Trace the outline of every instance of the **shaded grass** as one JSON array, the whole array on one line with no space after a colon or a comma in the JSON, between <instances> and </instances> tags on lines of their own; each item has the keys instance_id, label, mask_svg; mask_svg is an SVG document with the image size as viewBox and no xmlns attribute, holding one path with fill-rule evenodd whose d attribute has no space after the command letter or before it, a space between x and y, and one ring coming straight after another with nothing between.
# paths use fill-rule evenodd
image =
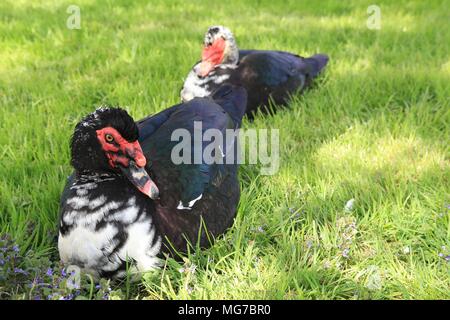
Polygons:
<instances>
[{"instance_id":1,"label":"shaded grass","mask_svg":"<svg viewBox=\"0 0 450 320\"><path fill-rule=\"evenodd\" d=\"M23 247L43 252L54 251L59 195L70 172L68 142L74 126L80 117L102 104L124 105L137 120L178 102L183 78L193 63L198 60L202 36L209 24L224 24L233 29L240 47L287 50L306 55L321 51L331 55L329 67L313 89L301 97L295 97L289 107L272 116L260 116L253 123L245 122L244 127L280 129L280 170L275 176L261 176L257 166L243 165L240 172L242 195L235 226L210 249L188 255L184 267L170 259L165 269L147 274L138 297L158 298L379 299L450 298L449 264L438 256L442 246L450 247L449 171L449 85L450 69L447 1L411 2L378 1L382 11L382 28L378 31L368 30L365 25L369 1L340 2L336 1L311 2L233 1L217 3L174 1L85 1L77 1L81 9L82 30L70 30L65 27L68 1L3 1L0 5L0 121L1 125L0 146L0 231L11 233ZM354 210L345 212L344 207L349 199L355 199Z\"/></svg>"}]
</instances>

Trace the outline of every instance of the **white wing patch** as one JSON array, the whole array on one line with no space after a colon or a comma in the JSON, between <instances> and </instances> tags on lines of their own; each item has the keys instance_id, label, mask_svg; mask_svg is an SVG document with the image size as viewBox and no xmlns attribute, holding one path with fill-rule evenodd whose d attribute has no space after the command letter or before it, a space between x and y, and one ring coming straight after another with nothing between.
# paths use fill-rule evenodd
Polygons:
<instances>
[{"instance_id":1,"label":"white wing patch","mask_svg":"<svg viewBox=\"0 0 450 320\"><path fill-rule=\"evenodd\" d=\"M181 200L180 201L177 207L178 210L191 210L195 203L202 198L202 194L201 193L198 197L190 201L189 202L187 207L184 206Z\"/></svg>"}]
</instances>

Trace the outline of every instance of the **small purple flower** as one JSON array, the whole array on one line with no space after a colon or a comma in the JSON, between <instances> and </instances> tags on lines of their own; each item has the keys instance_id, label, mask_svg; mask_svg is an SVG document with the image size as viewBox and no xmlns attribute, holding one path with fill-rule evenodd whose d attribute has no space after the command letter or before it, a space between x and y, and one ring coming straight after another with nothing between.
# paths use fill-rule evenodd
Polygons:
<instances>
[{"instance_id":1,"label":"small purple flower","mask_svg":"<svg viewBox=\"0 0 450 320\"><path fill-rule=\"evenodd\" d=\"M95 287L96 289L100 289L101 287L100 283L99 285L98 283Z\"/></svg>"},{"instance_id":2,"label":"small purple flower","mask_svg":"<svg viewBox=\"0 0 450 320\"><path fill-rule=\"evenodd\" d=\"M3 266L5 263L6 262L2 259L0 259L0 266Z\"/></svg>"},{"instance_id":3,"label":"small purple flower","mask_svg":"<svg viewBox=\"0 0 450 320\"><path fill-rule=\"evenodd\" d=\"M61 275L64 277L68 276L67 275L66 271L64 270L66 269L61 269Z\"/></svg>"},{"instance_id":4,"label":"small purple flower","mask_svg":"<svg viewBox=\"0 0 450 320\"><path fill-rule=\"evenodd\" d=\"M17 253L20 251L18 246L16 245L13 246L13 251Z\"/></svg>"},{"instance_id":5,"label":"small purple flower","mask_svg":"<svg viewBox=\"0 0 450 320\"><path fill-rule=\"evenodd\" d=\"M48 268L46 272L46 275L50 277L53 276L53 272L52 268Z\"/></svg>"},{"instance_id":6,"label":"small purple flower","mask_svg":"<svg viewBox=\"0 0 450 320\"><path fill-rule=\"evenodd\" d=\"M24 270L20 268L14 268L14 273L22 274L27 275L28 273Z\"/></svg>"},{"instance_id":7,"label":"small purple flower","mask_svg":"<svg viewBox=\"0 0 450 320\"><path fill-rule=\"evenodd\" d=\"M37 278L34 278L31 284L32 286L41 285L42 283L42 279L38 278L40 277L35 277Z\"/></svg>"},{"instance_id":8,"label":"small purple flower","mask_svg":"<svg viewBox=\"0 0 450 320\"><path fill-rule=\"evenodd\" d=\"M193 293L194 290L195 289L190 286L186 286L186 288L185 288L189 296L190 295Z\"/></svg>"},{"instance_id":9,"label":"small purple flower","mask_svg":"<svg viewBox=\"0 0 450 320\"><path fill-rule=\"evenodd\" d=\"M305 213L305 211L303 210L300 212L296 212L299 210L294 208L289 208L289 212L291 213L290 220L293 220L300 219L301 215Z\"/></svg>"},{"instance_id":10,"label":"small purple flower","mask_svg":"<svg viewBox=\"0 0 450 320\"><path fill-rule=\"evenodd\" d=\"M349 254L350 250L347 248L343 250L342 255L344 258L349 258Z\"/></svg>"}]
</instances>

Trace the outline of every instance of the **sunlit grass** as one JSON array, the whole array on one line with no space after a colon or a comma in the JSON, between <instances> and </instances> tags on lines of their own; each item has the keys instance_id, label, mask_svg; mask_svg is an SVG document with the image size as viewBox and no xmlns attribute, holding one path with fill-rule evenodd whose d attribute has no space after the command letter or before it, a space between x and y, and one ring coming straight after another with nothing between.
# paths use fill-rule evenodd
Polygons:
<instances>
[{"instance_id":1,"label":"sunlit grass","mask_svg":"<svg viewBox=\"0 0 450 320\"><path fill-rule=\"evenodd\" d=\"M209 25L222 24L232 28L240 47L287 50L304 55L323 52L330 55L329 66L314 88L301 97L295 97L288 108L281 110L274 116L258 116L253 123L244 120L244 126L254 128L276 128L280 130L280 169L275 176L260 176L258 166L242 165L240 172L242 194L235 226L210 249L187 255L184 264L168 259L164 269L146 274L139 291L128 298L169 299L229 298L300 299L411 299L450 298L450 265L439 254L444 246L450 247L450 143L449 61L448 2L377 1L382 13L381 30L375 31L366 28L367 8L373 1L229 1L225 2L179 1L76 1L81 9L81 30L66 29L67 8L71 1L8 1L0 2L0 146L0 231L12 234L23 248L32 248L41 253L56 252L57 217L60 193L70 172L68 141L79 118L102 104L122 105L137 119L177 103L183 79L193 63L199 59L203 34Z\"/></svg>"}]
</instances>

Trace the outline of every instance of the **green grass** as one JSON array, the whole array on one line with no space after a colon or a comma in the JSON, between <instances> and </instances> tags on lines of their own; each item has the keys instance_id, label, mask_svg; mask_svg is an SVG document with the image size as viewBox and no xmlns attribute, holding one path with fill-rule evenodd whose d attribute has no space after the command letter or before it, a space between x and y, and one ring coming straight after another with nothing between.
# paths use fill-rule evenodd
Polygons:
<instances>
[{"instance_id":1,"label":"green grass","mask_svg":"<svg viewBox=\"0 0 450 320\"><path fill-rule=\"evenodd\" d=\"M12 234L24 250L32 249L41 254L54 254L59 195L70 172L68 143L76 121L102 103L125 106L136 120L178 103L183 78L199 56L203 34L209 25L224 24L233 31L241 48L279 49L306 55L321 51L330 55L330 64L314 89L292 101L289 108L273 116L259 117L252 123L244 122L246 128L280 128L280 170L275 176L260 176L258 166L242 165L240 172L242 195L236 222L233 228L210 249L186 256L186 267L196 265L196 272L180 272L181 265L170 259L164 269L146 275L138 294L131 294L127 298L174 299L180 298L365 299L419 299L450 298L450 264L439 256L443 246L450 247L450 165L449 161L450 131L450 39L448 13L449 1L375 1L382 9L381 31L366 28L367 8L374 1L224 1L215 3L196 1L76 1L81 9L81 30L66 29L67 7L75 1L43 1L5 0L0 3L0 231ZM355 199L353 211L343 210L349 199ZM348 258L342 256L345 248L349 249Z\"/></svg>"}]
</instances>

